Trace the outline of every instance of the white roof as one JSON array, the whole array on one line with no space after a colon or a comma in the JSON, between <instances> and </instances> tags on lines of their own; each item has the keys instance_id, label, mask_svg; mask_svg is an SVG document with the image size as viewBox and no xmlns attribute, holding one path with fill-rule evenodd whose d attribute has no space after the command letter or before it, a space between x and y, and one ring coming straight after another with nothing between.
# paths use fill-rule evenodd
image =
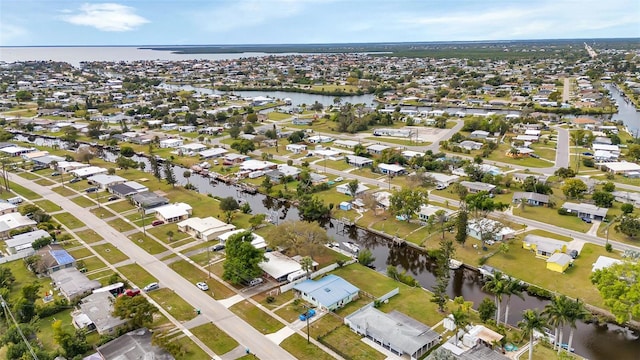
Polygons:
<instances>
[{"instance_id":1,"label":"white roof","mask_svg":"<svg viewBox=\"0 0 640 360\"><path fill-rule=\"evenodd\" d=\"M88 180L102 185L108 185L113 184L119 182L125 182L126 180L125 178L115 175L96 174L86 179Z\"/></svg>"},{"instance_id":2,"label":"white roof","mask_svg":"<svg viewBox=\"0 0 640 360\"><path fill-rule=\"evenodd\" d=\"M328 149L321 149L319 150L313 150L313 154L317 156L324 157L329 157L336 156L341 154L341 152L339 151Z\"/></svg>"},{"instance_id":3,"label":"white roof","mask_svg":"<svg viewBox=\"0 0 640 360\"><path fill-rule=\"evenodd\" d=\"M405 170L405 167L398 165L394 164L390 164L380 163L382 164L378 164L378 168L386 170L392 172L399 172Z\"/></svg>"},{"instance_id":4,"label":"white roof","mask_svg":"<svg viewBox=\"0 0 640 360\"><path fill-rule=\"evenodd\" d=\"M206 149L207 147L206 145L198 143L188 143L190 144L186 144L179 147L182 149L187 150L199 151L203 149Z\"/></svg>"},{"instance_id":5,"label":"white roof","mask_svg":"<svg viewBox=\"0 0 640 360\"><path fill-rule=\"evenodd\" d=\"M261 236L254 233L252 233L253 239L251 243L256 249L266 248L266 243L265 239ZM222 234L218 236L218 239L222 242L226 242L229 237L235 234L236 234L247 231L248 230L242 229L235 229L237 230L230 231Z\"/></svg>"},{"instance_id":6,"label":"white roof","mask_svg":"<svg viewBox=\"0 0 640 360\"><path fill-rule=\"evenodd\" d=\"M603 165L614 172L622 171L626 172L631 171L640 171L640 165L630 162L610 162L612 163L607 163Z\"/></svg>"},{"instance_id":7,"label":"white roof","mask_svg":"<svg viewBox=\"0 0 640 360\"><path fill-rule=\"evenodd\" d=\"M167 144L180 144L184 142L180 139L164 139L160 141L160 143Z\"/></svg>"},{"instance_id":8,"label":"white roof","mask_svg":"<svg viewBox=\"0 0 640 360\"><path fill-rule=\"evenodd\" d=\"M186 215L188 215L192 208L189 204L183 203L174 203L172 204L165 205L154 208L155 211L160 214L163 218L167 219L179 217Z\"/></svg>"},{"instance_id":9,"label":"white roof","mask_svg":"<svg viewBox=\"0 0 640 360\"><path fill-rule=\"evenodd\" d=\"M247 160L240 164L240 169L243 170L249 170L251 171L262 170L275 167L278 165L272 162L259 160L249 159L251 160Z\"/></svg>"},{"instance_id":10,"label":"white roof","mask_svg":"<svg viewBox=\"0 0 640 360\"><path fill-rule=\"evenodd\" d=\"M604 150L608 151L619 152L620 150L619 146L618 145L598 144L593 144L592 147L593 150Z\"/></svg>"},{"instance_id":11,"label":"white roof","mask_svg":"<svg viewBox=\"0 0 640 360\"><path fill-rule=\"evenodd\" d=\"M16 154L16 153L35 150L35 148L26 148L19 146L13 146L9 147L1 148L0 151L10 154Z\"/></svg>"},{"instance_id":12,"label":"white roof","mask_svg":"<svg viewBox=\"0 0 640 360\"><path fill-rule=\"evenodd\" d=\"M59 169L63 169L74 168L72 169L86 168L90 166L90 165L74 161L58 161L57 166Z\"/></svg>"},{"instance_id":13,"label":"white roof","mask_svg":"<svg viewBox=\"0 0 640 360\"><path fill-rule=\"evenodd\" d=\"M222 155L227 153L228 152L226 149L220 148L213 148L209 149L201 151L200 152L199 154L204 157L210 157Z\"/></svg>"},{"instance_id":14,"label":"white roof","mask_svg":"<svg viewBox=\"0 0 640 360\"><path fill-rule=\"evenodd\" d=\"M39 229L41 230L38 230L16 235L12 238L5 241L7 248L13 248L18 247L27 244L31 244L35 241L41 238L46 238L51 237L47 231Z\"/></svg>"},{"instance_id":15,"label":"white roof","mask_svg":"<svg viewBox=\"0 0 640 360\"><path fill-rule=\"evenodd\" d=\"M416 156L420 156L424 155L423 153L409 150L404 150L406 151L402 151L401 155L402 153L403 156L408 158L412 158Z\"/></svg>"},{"instance_id":16,"label":"white roof","mask_svg":"<svg viewBox=\"0 0 640 360\"><path fill-rule=\"evenodd\" d=\"M193 217L177 223L178 228L184 227L188 227L192 229L197 232L201 233L206 236L212 234L231 230L235 229L235 226L231 224L228 224L213 217L200 218L198 217Z\"/></svg>"},{"instance_id":17,"label":"white roof","mask_svg":"<svg viewBox=\"0 0 640 360\"><path fill-rule=\"evenodd\" d=\"M437 211L441 210L445 212L446 216L450 216L455 213L455 211L437 206L432 205L428 204L430 205L421 205L419 212L421 214L425 215L429 217L432 215L434 215Z\"/></svg>"},{"instance_id":18,"label":"white roof","mask_svg":"<svg viewBox=\"0 0 640 360\"><path fill-rule=\"evenodd\" d=\"M37 222L32 220L27 217L22 215L19 213L7 213L9 214L0 215L0 232L8 231L22 227L27 226L32 226L37 224Z\"/></svg>"},{"instance_id":19,"label":"white roof","mask_svg":"<svg viewBox=\"0 0 640 360\"><path fill-rule=\"evenodd\" d=\"M605 256L599 256L595 263L592 266L592 272L606 268L616 264L620 264L624 263L620 260L612 258Z\"/></svg>"},{"instance_id":20,"label":"white roof","mask_svg":"<svg viewBox=\"0 0 640 360\"><path fill-rule=\"evenodd\" d=\"M18 207L8 202L0 202L0 212L4 212L10 210L15 209Z\"/></svg>"},{"instance_id":21,"label":"white roof","mask_svg":"<svg viewBox=\"0 0 640 360\"><path fill-rule=\"evenodd\" d=\"M555 263L563 266L571 261L572 259L569 255L562 253L554 253L547 261L547 263Z\"/></svg>"},{"instance_id":22,"label":"white roof","mask_svg":"<svg viewBox=\"0 0 640 360\"><path fill-rule=\"evenodd\" d=\"M285 255L275 251L273 252L268 252L263 255L268 259L268 261L259 263L260 268L265 272L275 279L286 277L287 275L302 269L301 265L297 262L293 260Z\"/></svg>"},{"instance_id":23,"label":"white roof","mask_svg":"<svg viewBox=\"0 0 640 360\"><path fill-rule=\"evenodd\" d=\"M424 176L430 176L437 182L445 183L458 181L457 180L461 177L460 176L456 175L449 175L441 173L431 172L426 172L425 171Z\"/></svg>"},{"instance_id":24,"label":"white roof","mask_svg":"<svg viewBox=\"0 0 640 360\"><path fill-rule=\"evenodd\" d=\"M495 235L502 236L509 235L515 233L515 230L511 229L510 227L504 226L500 223L494 220L486 218L479 220L470 220L468 224L468 228L473 230L479 233L483 228L490 229L494 229L499 227L499 231Z\"/></svg>"},{"instance_id":25,"label":"white roof","mask_svg":"<svg viewBox=\"0 0 640 360\"><path fill-rule=\"evenodd\" d=\"M94 175L108 172L108 170L104 168L92 166L87 167L68 171L78 177L86 177Z\"/></svg>"},{"instance_id":26,"label":"white roof","mask_svg":"<svg viewBox=\"0 0 640 360\"><path fill-rule=\"evenodd\" d=\"M375 145L371 145L366 148L367 150L380 151L380 152L386 149L387 149L391 148L389 146L374 144Z\"/></svg>"},{"instance_id":27,"label":"white roof","mask_svg":"<svg viewBox=\"0 0 640 360\"><path fill-rule=\"evenodd\" d=\"M334 145L339 145L347 147L354 147L360 143L358 141L348 140L336 140L335 142L334 140Z\"/></svg>"}]
</instances>

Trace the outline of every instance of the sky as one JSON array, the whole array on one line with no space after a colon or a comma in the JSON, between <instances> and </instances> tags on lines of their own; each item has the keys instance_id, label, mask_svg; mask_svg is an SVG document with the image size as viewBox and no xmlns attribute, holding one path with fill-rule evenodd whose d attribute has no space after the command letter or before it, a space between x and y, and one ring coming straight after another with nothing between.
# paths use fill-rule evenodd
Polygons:
<instances>
[{"instance_id":1,"label":"sky","mask_svg":"<svg viewBox=\"0 0 640 360\"><path fill-rule=\"evenodd\" d=\"M640 38L640 0L349 0L159 0L113 1L35 0L0 0L0 46L125 45L263 44L453 41L588 38Z\"/></svg>"}]
</instances>

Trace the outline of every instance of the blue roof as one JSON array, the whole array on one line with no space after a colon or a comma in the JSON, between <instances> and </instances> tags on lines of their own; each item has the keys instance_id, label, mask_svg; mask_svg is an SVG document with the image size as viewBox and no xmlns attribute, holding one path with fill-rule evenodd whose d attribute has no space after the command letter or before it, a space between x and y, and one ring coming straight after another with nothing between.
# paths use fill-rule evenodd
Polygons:
<instances>
[{"instance_id":1,"label":"blue roof","mask_svg":"<svg viewBox=\"0 0 640 360\"><path fill-rule=\"evenodd\" d=\"M318 303L323 306L328 307L359 291L359 289L342 278L332 274L324 277L317 281L311 280L307 280L294 286L294 289L307 294L311 297L315 298Z\"/></svg>"},{"instance_id":2,"label":"blue roof","mask_svg":"<svg viewBox=\"0 0 640 360\"><path fill-rule=\"evenodd\" d=\"M76 260L65 250L50 250L50 253L59 265L66 265L74 262Z\"/></svg>"}]
</instances>

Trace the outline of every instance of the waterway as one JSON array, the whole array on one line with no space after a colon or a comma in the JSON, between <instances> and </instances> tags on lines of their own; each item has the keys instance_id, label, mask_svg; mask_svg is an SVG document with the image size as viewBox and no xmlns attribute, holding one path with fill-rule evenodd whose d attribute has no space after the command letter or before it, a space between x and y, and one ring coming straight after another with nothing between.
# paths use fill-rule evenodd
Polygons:
<instances>
[{"instance_id":1,"label":"waterway","mask_svg":"<svg viewBox=\"0 0 640 360\"><path fill-rule=\"evenodd\" d=\"M610 118L615 121L622 121L623 123L632 134L637 137L638 133L640 133L640 112L631 101L626 98L618 87L608 83L604 84L604 86L611 94L613 101L617 102L618 106L618 111Z\"/></svg>"},{"instance_id":2,"label":"waterway","mask_svg":"<svg viewBox=\"0 0 640 360\"><path fill-rule=\"evenodd\" d=\"M337 220L332 220L324 224L329 236L339 243L353 241L362 248L370 249L376 258L374 264L375 270L385 274L387 266L391 265L414 276L424 288L432 290L435 284L435 262L424 252L409 246L394 246L389 239L355 227L349 227L345 230ZM601 326L579 322L575 331L573 346L578 354L588 359L637 359L640 352L640 341L637 335L626 329L613 324ZM298 209L288 203L259 194L252 195L240 192L236 187L214 181L197 174L192 174L189 180L200 193L223 197L230 196L248 202L254 214L263 213L279 222L299 220ZM485 297L493 298L491 294L482 291L482 280L480 274L476 271L464 268L451 271L451 279L447 291L449 298L463 296L466 300L474 302L476 308ZM511 297L509 323L515 326L521 319L522 312L527 309L537 309L542 310L549 301L523 293L523 299ZM40 137L28 137L19 134L16 139L20 141L28 141L38 145L49 146L55 144L61 148L68 148L67 144L57 139L53 140ZM176 165L173 170L178 183L183 185L188 182L183 176L185 168ZM115 161L117 153L105 150L101 157L108 161ZM132 160L148 164L146 171L152 171L147 157L135 155ZM565 331L564 341L568 340L569 327ZM502 305L504 312L505 298Z\"/></svg>"}]
</instances>

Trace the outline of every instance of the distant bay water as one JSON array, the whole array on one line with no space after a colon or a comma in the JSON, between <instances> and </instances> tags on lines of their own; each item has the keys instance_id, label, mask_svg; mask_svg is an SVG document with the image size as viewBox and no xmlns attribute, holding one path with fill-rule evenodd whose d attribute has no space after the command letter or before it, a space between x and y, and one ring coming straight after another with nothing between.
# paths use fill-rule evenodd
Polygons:
<instances>
[{"instance_id":1,"label":"distant bay water","mask_svg":"<svg viewBox=\"0 0 640 360\"><path fill-rule=\"evenodd\" d=\"M169 60L173 61L186 60L223 60L275 55L295 55L295 53L272 54L257 52L231 53L207 54L179 54L169 51L145 49L136 47L129 47L124 46L120 47L0 47L0 61L9 62L32 61L55 61L66 62L75 67L79 66L82 61L108 61L112 62L119 61L160 60Z\"/></svg>"}]
</instances>

